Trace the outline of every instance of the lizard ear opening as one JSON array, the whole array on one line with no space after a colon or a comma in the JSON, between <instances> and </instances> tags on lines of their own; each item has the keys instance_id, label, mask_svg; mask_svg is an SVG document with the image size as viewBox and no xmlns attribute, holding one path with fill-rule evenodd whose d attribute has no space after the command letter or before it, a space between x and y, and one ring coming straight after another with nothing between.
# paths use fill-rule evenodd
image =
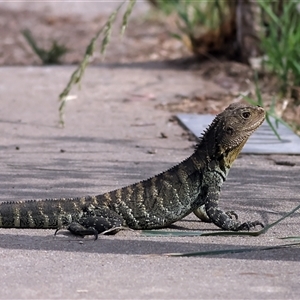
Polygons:
<instances>
[{"instance_id":1,"label":"lizard ear opening","mask_svg":"<svg viewBox=\"0 0 300 300\"><path fill-rule=\"evenodd\" d=\"M226 133L230 135L234 135L233 134L234 131L232 127L227 127L226 129Z\"/></svg>"}]
</instances>

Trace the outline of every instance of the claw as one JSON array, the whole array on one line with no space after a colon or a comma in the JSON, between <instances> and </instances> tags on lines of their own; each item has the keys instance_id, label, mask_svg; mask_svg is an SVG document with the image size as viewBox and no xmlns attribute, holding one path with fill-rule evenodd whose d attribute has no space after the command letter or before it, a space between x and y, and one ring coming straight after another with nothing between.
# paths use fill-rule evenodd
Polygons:
<instances>
[{"instance_id":1,"label":"claw","mask_svg":"<svg viewBox=\"0 0 300 300\"><path fill-rule=\"evenodd\" d=\"M259 225L259 227L260 225L263 229L264 227L263 223L262 223L258 221L254 221L252 222L248 222L242 223L242 224L238 226L237 231L244 230L248 230L248 231L252 228Z\"/></svg>"},{"instance_id":2,"label":"claw","mask_svg":"<svg viewBox=\"0 0 300 300\"><path fill-rule=\"evenodd\" d=\"M94 240L97 240L98 238L98 231L93 227L89 227L88 230L93 230L94 232Z\"/></svg>"},{"instance_id":3,"label":"claw","mask_svg":"<svg viewBox=\"0 0 300 300\"><path fill-rule=\"evenodd\" d=\"M58 231L62 229L63 228L57 228L54 233L54 236L56 236Z\"/></svg>"},{"instance_id":4,"label":"claw","mask_svg":"<svg viewBox=\"0 0 300 300\"><path fill-rule=\"evenodd\" d=\"M94 235L94 240L97 240L98 238L98 231L93 227L89 227L86 232L82 232L82 234L77 234L82 236L84 237L86 235ZM54 236L56 236L58 231L62 229L63 228L57 228L54 233Z\"/></svg>"},{"instance_id":5,"label":"claw","mask_svg":"<svg viewBox=\"0 0 300 300\"><path fill-rule=\"evenodd\" d=\"M224 212L232 219L232 217L235 217L236 220L238 220L238 215L234 212L236 211L226 211L228 212Z\"/></svg>"}]
</instances>

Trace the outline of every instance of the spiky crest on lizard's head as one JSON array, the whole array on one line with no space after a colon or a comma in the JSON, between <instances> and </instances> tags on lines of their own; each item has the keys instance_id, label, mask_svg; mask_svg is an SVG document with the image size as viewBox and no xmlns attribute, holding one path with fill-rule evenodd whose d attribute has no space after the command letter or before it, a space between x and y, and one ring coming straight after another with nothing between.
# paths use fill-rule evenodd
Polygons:
<instances>
[{"instance_id":1,"label":"spiky crest on lizard's head","mask_svg":"<svg viewBox=\"0 0 300 300\"><path fill-rule=\"evenodd\" d=\"M216 116L212 123L204 133L199 144L197 146L196 151L205 151L206 156L210 158L219 160L224 159L227 166L229 167L238 155L250 136L263 122L265 118L265 112L262 107L239 103L235 103L228 106L223 112Z\"/></svg>"}]
</instances>

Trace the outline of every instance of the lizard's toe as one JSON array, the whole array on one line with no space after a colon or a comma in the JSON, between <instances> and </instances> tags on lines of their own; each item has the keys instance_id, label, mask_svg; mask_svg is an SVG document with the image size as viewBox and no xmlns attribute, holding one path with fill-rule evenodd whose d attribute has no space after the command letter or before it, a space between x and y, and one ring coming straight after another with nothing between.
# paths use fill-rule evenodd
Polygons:
<instances>
[{"instance_id":1,"label":"lizard's toe","mask_svg":"<svg viewBox=\"0 0 300 300\"><path fill-rule=\"evenodd\" d=\"M260 226L263 228L264 228L264 224L257 220L256 221L250 222L250 221L242 223L237 229L238 231L243 230L247 230L249 231L250 229L255 227L259 225Z\"/></svg>"},{"instance_id":2,"label":"lizard's toe","mask_svg":"<svg viewBox=\"0 0 300 300\"><path fill-rule=\"evenodd\" d=\"M234 212L236 211L227 211L225 212L232 220L234 216L235 220L238 220L238 215Z\"/></svg>"}]
</instances>

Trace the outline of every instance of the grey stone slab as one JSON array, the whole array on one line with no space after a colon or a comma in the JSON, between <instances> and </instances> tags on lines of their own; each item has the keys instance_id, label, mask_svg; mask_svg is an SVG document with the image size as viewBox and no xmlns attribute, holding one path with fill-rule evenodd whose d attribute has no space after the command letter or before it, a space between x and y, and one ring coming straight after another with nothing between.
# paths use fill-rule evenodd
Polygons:
<instances>
[{"instance_id":1,"label":"grey stone slab","mask_svg":"<svg viewBox=\"0 0 300 300\"><path fill-rule=\"evenodd\" d=\"M278 125L277 131L282 139L280 141L273 132L266 121L265 121L257 131L253 133L244 147L241 153L262 154L300 154L300 138L287 127L280 123ZM202 133L208 126L214 118L214 116L208 114L204 115L194 114L189 114L184 113L176 115L183 126L193 133L196 137L200 137ZM274 124L275 120L273 117L271 120Z\"/></svg>"}]
</instances>

